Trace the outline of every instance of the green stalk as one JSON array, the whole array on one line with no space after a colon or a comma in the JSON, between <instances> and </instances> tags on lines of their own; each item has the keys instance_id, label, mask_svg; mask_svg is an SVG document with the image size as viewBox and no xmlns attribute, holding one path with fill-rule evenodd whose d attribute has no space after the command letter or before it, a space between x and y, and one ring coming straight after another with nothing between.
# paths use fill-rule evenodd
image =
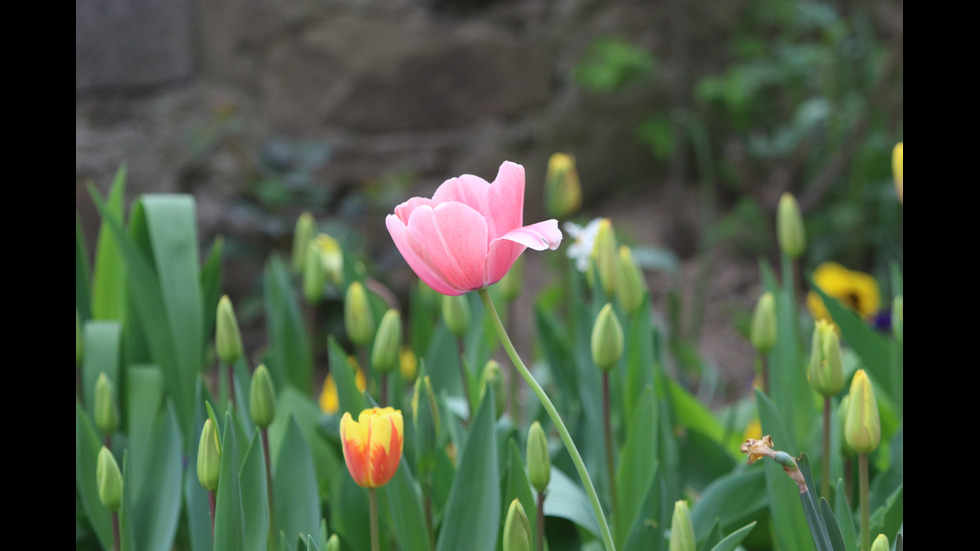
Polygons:
<instances>
[{"instance_id":1,"label":"green stalk","mask_svg":"<svg viewBox=\"0 0 980 551\"><path fill-rule=\"evenodd\" d=\"M271 458L269 453L268 436L267 428L262 428L260 433L264 454L266 472L267 492L269 517L268 550L276 551L278 538L275 519L275 515L273 485L273 481L271 475Z\"/></svg>"},{"instance_id":2,"label":"green stalk","mask_svg":"<svg viewBox=\"0 0 980 551\"><path fill-rule=\"evenodd\" d=\"M611 423L610 402L609 379L609 372L603 372L603 411L606 455L610 494L612 518L618 522L618 495L615 476L615 467L614 458L613 437ZM618 534L620 538L623 534Z\"/></svg>"},{"instance_id":3,"label":"green stalk","mask_svg":"<svg viewBox=\"0 0 980 551\"><path fill-rule=\"evenodd\" d=\"M862 545L861 549L865 551L869 550L871 546L870 529L869 489L868 454L859 454L859 493L861 522L860 529Z\"/></svg>"},{"instance_id":4,"label":"green stalk","mask_svg":"<svg viewBox=\"0 0 980 551\"><path fill-rule=\"evenodd\" d=\"M517 353L508 335L494 306L487 289L483 288L478 291L488 314L502 344L515 367L525 380L548 414L559 434L563 443L571 458L582 481L599 526L604 545L607 551L614 551L615 547L609 527L590 476L567 428L550 399L540 385L534 378Z\"/></svg>"},{"instance_id":5,"label":"green stalk","mask_svg":"<svg viewBox=\"0 0 980 551\"><path fill-rule=\"evenodd\" d=\"M536 551L545 551L544 543L545 535L545 516L543 510L545 496L543 492L537 492L536 531Z\"/></svg>"},{"instance_id":6,"label":"green stalk","mask_svg":"<svg viewBox=\"0 0 980 551\"><path fill-rule=\"evenodd\" d=\"M113 511L111 514L113 535L114 543L113 547L113 551L121 551L121 541L120 534L119 517L118 512Z\"/></svg>"},{"instance_id":7,"label":"green stalk","mask_svg":"<svg viewBox=\"0 0 980 551\"><path fill-rule=\"evenodd\" d=\"M371 533L371 551L379 551L378 518L378 511L376 489L374 488L369 488L370 529Z\"/></svg>"},{"instance_id":8,"label":"green stalk","mask_svg":"<svg viewBox=\"0 0 980 551\"><path fill-rule=\"evenodd\" d=\"M829 501L830 487L830 428L831 417L830 413L831 401L829 397L824 397L824 404L823 427L823 458L821 468L821 473L822 477L821 484L821 496Z\"/></svg>"}]
</instances>

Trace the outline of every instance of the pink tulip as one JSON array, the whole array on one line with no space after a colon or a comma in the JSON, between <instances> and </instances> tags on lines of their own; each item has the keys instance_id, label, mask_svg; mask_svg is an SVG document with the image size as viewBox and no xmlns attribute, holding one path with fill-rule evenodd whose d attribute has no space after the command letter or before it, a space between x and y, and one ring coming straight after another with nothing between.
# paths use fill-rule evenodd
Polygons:
<instances>
[{"instance_id":1,"label":"pink tulip","mask_svg":"<svg viewBox=\"0 0 980 551\"><path fill-rule=\"evenodd\" d=\"M465 175L445 181L436 191L432 199L415 197L397 206L393 214L387 216L386 225L397 248L417 275L434 290L446 295L461 295L473 290L484 288L500 280L526 248L537 250L556 249L563 238L555 218L523 227L523 209L525 178L523 166L505 160L492 184L475 175Z\"/></svg>"}]
</instances>

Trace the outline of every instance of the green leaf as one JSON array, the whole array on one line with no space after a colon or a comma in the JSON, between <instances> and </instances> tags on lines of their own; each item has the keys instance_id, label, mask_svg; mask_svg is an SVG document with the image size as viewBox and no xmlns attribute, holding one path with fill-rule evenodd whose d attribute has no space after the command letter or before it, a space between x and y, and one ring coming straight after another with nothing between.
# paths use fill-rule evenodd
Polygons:
<instances>
[{"instance_id":1,"label":"green leaf","mask_svg":"<svg viewBox=\"0 0 980 551\"><path fill-rule=\"evenodd\" d=\"M128 453L131 462L138 465L143 463L150 437L155 423L163 403L164 392L162 375L156 366L148 365L130 365L126 371L126 389L125 409L127 416L126 426L129 439Z\"/></svg>"},{"instance_id":2,"label":"green leaf","mask_svg":"<svg viewBox=\"0 0 980 551\"><path fill-rule=\"evenodd\" d=\"M287 384L292 385L305 394L312 395L312 354L307 331L296 295L292 287L289 270L279 257L272 257L266 265L264 290L267 330L269 342L269 358L267 363L276 388L281 389Z\"/></svg>"},{"instance_id":3,"label":"green leaf","mask_svg":"<svg viewBox=\"0 0 980 551\"><path fill-rule=\"evenodd\" d=\"M735 551L755 526L757 522L752 522L730 534L717 544L711 548L714 551Z\"/></svg>"},{"instance_id":4,"label":"green leaf","mask_svg":"<svg viewBox=\"0 0 980 551\"><path fill-rule=\"evenodd\" d=\"M93 275L92 302L92 315L93 319L123 321L126 308L125 303L126 294L125 271L118 243L118 236L109 228L112 223L123 226L123 206L126 169L124 164L118 169L106 200L106 209L101 212L103 218L98 237ZM95 187L90 187L91 193L96 194Z\"/></svg>"},{"instance_id":5,"label":"green leaf","mask_svg":"<svg viewBox=\"0 0 980 551\"><path fill-rule=\"evenodd\" d=\"M171 549L176 532L182 504L181 480L182 474L182 438L173 406L171 403L159 416L140 464L129 460L126 479L127 491L133 505L130 518L132 525L135 550L164 551Z\"/></svg>"},{"instance_id":6,"label":"green leaf","mask_svg":"<svg viewBox=\"0 0 980 551\"><path fill-rule=\"evenodd\" d=\"M836 486L834 511L845 547L847 551L857 551L858 545L858 534L850 505L847 500L846 488L842 479L838 479Z\"/></svg>"},{"instance_id":7,"label":"green leaf","mask_svg":"<svg viewBox=\"0 0 980 551\"><path fill-rule=\"evenodd\" d=\"M269 514L265 460L260 432L255 429L244 456L239 475L242 499L246 549L253 551L265 551L269 529Z\"/></svg>"},{"instance_id":8,"label":"green leaf","mask_svg":"<svg viewBox=\"0 0 980 551\"><path fill-rule=\"evenodd\" d=\"M872 512L870 520L871 530L872 534L885 533L891 540L902 526L904 517L903 486L899 486L881 507Z\"/></svg>"},{"instance_id":9,"label":"green leaf","mask_svg":"<svg viewBox=\"0 0 980 551\"><path fill-rule=\"evenodd\" d=\"M243 509L241 484L238 476L244 444L240 439L234 426L235 420L229 411L225 416L224 428L221 433L221 461L219 482L217 490L214 526L214 548L219 550L240 551L246 550L245 531L245 521Z\"/></svg>"},{"instance_id":10,"label":"green leaf","mask_svg":"<svg viewBox=\"0 0 980 551\"><path fill-rule=\"evenodd\" d=\"M114 387L116 406L121 412L123 387L120 373L122 329L120 322L114 321L89 321L84 324L83 333L85 353L83 360L82 369L83 396L89 412L93 412L94 404L94 387L100 373L105 372L108 378Z\"/></svg>"},{"instance_id":11,"label":"green leaf","mask_svg":"<svg viewBox=\"0 0 980 551\"><path fill-rule=\"evenodd\" d=\"M440 535L438 539L437 551L449 551L461 549L476 551L494 551L500 516L500 492L496 443L494 424L495 417L493 400L483 400L471 422L469 435L459 457L458 467L450 493Z\"/></svg>"},{"instance_id":12,"label":"green leaf","mask_svg":"<svg viewBox=\"0 0 980 551\"><path fill-rule=\"evenodd\" d=\"M219 237L215 241L201 268L201 279L203 323L203 330L207 336L213 335L214 331L217 305L221 295L223 238Z\"/></svg>"},{"instance_id":13,"label":"green leaf","mask_svg":"<svg viewBox=\"0 0 980 551\"><path fill-rule=\"evenodd\" d=\"M401 548L411 550L428 550L432 548L427 534L422 504L421 492L411 473L404 456L393 478L381 489L379 497L386 503L390 512L390 519L396 536Z\"/></svg>"},{"instance_id":14,"label":"green leaf","mask_svg":"<svg viewBox=\"0 0 980 551\"><path fill-rule=\"evenodd\" d=\"M664 537L663 531L666 524L663 519L667 511L661 505L665 500L666 491L663 482L663 478L660 470L656 469L654 475L647 488L635 520L625 536L624 544L620 547L625 551L650 551L662 548Z\"/></svg>"},{"instance_id":15,"label":"green leaf","mask_svg":"<svg viewBox=\"0 0 980 551\"><path fill-rule=\"evenodd\" d=\"M537 508L536 500L525 470L525 465L520 452L514 439L509 439L507 444L508 454L507 473L502 493L501 506L501 518L505 518L507 510L511 502L515 499L519 500L528 518L531 531L531 541L535 543L537 535L537 524L536 520ZM498 543L502 545L502 527L501 525Z\"/></svg>"},{"instance_id":16,"label":"green leaf","mask_svg":"<svg viewBox=\"0 0 980 551\"><path fill-rule=\"evenodd\" d=\"M815 549L808 524L801 508L798 487L787 475L781 466L765 458L762 462L765 471L767 492L774 533L781 548L805 551ZM795 449L785 447L780 443L789 441L786 430L773 404L764 393L756 389L756 398L763 434L771 435L776 449L785 451L791 455L795 455Z\"/></svg>"},{"instance_id":17,"label":"green leaf","mask_svg":"<svg viewBox=\"0 0 980 551\"><path fill-rule=\"evenodd\" d=\"M553 466L551 470L551 476L544 504L545 514L550 517L559 517L567 519L585 529L598 539L600 535L599 527L589 500L584 490L563 472Z\"/></svg>"},{"instance_id":18,"label":"green leaf","mask_svg":"<svg viewBox=\"0 0 980 551\"><path fill-rule=\"evenodd\" d=\"M350 412L356 420L359 413L366 408L366 401L362 392L357 388L355 371L350 368L345 351L340 346L332 335L328 339L328 349L330 357L331 373L337 388L339 408L337 414L341 415L345 412Z\"/></svg>"},{"instance_id":19,"label":"green leaf","mask_svg":"<svg viewBox=\"0 0 980 551\"><path fill-rule=\"evenodd\" d=\"M278 528L290 539L308 534L317 534L321 515L317 482L310 448L301 430L294 419L290 418L275 464L274 487L274 498L275 516Z\"/></svg>"},{"instance_id":20,"label":"green leaf","mask_svg":"<svg viewBox=\"0 0 980 551\"><path fill-rule=\"evenodd\" d=\"M740 525L750 519L757 518L767 507L765 474L763 470L755 468L744 469L719 478L706 487L691 511L692 524L696 535L703 536L715 519L720 520L720 526L724 532L734 526Z\"/></svg>"},{"instance_id":21,"label":"green leaf","mask_svg":"<svg viewBox=\"0 0 980 551\"><path fill-rule=\"evenodd\" d=\"M93 425L87 414L76 400L76 492L90 524L103 548L110 549L113 544L113 536L111 516L108 510L102 505L98 495L98 487L96 477L97 458L102 445Z\"/></svg>"},{"instance_id":22,"label":"green leaf","mask_svg":"<svg viewBox=\"0 0 980 551\"><path fill-rule=\"evenodd\" d=\"M646 388L653 383L653 374L655 361L652 337L655 331L652 324L649 293L646 293L642 304L635 315L630 316L628 320L626 342L630 344L627 349L626 369L623 399L622 418L627 421L635 419L634 411Z\"/></svg>"},{"instance_id":23,"label":"green leaf","mask_svg":"<svg viewBox=\"0 0 980 551\"><path fill-rule=\"evenodd\" d=\"M635 526L640 520L641 511L657 470L657 462L654 458L658 457L657 441L658 412L654 403L652 386L647 386L642 393L625 442L621 450L615 476L619 497L618 518L614 519L616 524L617 547L622 547L631 527Z\"/></svg>"}]
</instances>

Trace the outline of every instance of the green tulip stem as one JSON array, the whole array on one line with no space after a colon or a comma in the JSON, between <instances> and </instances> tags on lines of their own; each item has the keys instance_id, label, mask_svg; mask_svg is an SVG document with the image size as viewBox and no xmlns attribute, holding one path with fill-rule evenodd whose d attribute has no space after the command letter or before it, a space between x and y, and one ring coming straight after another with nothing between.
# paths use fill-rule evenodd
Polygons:
<instances>
[{"instance_id":1,"label":"green tulip stem","mask_svg":"<svg viewBox=\"0 0 980 551\"><path fill-rule=\"evenodd\" d=\"M233 369L233 365L229 364L224 366L226 369L227 382L229 390L229 400L233 408L236 401L235 388L234 376Z\"/></svg>"},{"instance_id":2,"label":"green tulip stem","mask_svg":"<svg viewBox=\"0 0 980 551\"><path fill-rule=\"evenodd\" d=\"M266 473L267 491L269 518L268 548L272 551L276 551L277 547L277 532L275 518L273 483L271 472L271 457L269 451L268 431L267 428L262 428L260 433L264 454Z\"/></svg>"},{"instance_id":3,"label":"green tulip stem","mask_svg":"<svg viewBox=\"0 0 980 551\"><path fill-rule=\"evenodd\" d=\"M545 495L543 491L537 493L536 527L536 551L545 551L544 543L545 529L545 516L543 512Z\"/></svg>"},{"instance_id":4,"label":"green tulip stem","mask_svg":"<svg viewBox=\"0 0 980 551\"><path fill-rule=\"evenodd\" d=\"M469 417L472 418L475 413L475 406L472 394L470 390L469 379L465 362L465 345L463 337L458 337L457 342L459 364L460 382L461 388L468 407Z\"/></svg>"},{"instance_id":5,"label":"green tulip stem","mask_svg":"<svg viewBox=\"0 0 980 551\"><path fill-rule=\"evenodd\" d=\"M615 476L615 468L612 427L611 424L610 401L609 376L609 372L603 372L602 376L603 380L603 412L605 439L605 449L608 474L611 505L611 510L613 519L618 519L617 515L618 503L618 495Z\"/></svg>"},{"instance_id":6,"label":"green tulip stem","mask_svg":"<svg viewBox=\"0 0 980 551\"><path fill-rule=\"evenodd\" d=\"M515 367L525 380L548 414L573 462L583 484L596 518L606 550L614 551L615 547L607 521L602 511L598 496L582 458L567 428L549 397L534 378L517 353L510 339L494 306L487 289L483 288L478 291L487 312L502 344Z\"/></svg>"},{"instance_id":7,"label":"green tulip stem","mask_svg":"<svg viewBox=\"0 0 980 551\"><path fill-rule=\"evenodd\" d=\"M831 409L831 401L829 397L824 397L823 428L823 456L821 468L821 473L822 477L821 484L821 496L829 500L830 488L830 440L831 418L830 407Z\"/></svg>"},{"instance_id":8,"label":"green tulip stem","mask_svg":"<svg viewBox=\"0 0 980 551\"><path fill-rule=\"evenodd\" d=\"M379 551L378 513L376 488L368 488L369 494L370 526L371 536L371 551Z\"/></svg>"},{"instance_id":9,"label":"green tulip stem","mask_svg":"<svg viewBox=\"0 0 980 551\"><path fill-rule=\"evenodd\" d=\"M120 529L119 522L119 516L118 512L114 511L111 514L112 526L114 542L113 551L120 551L121 547Z\"/></svg>"},{"instance_id":10,"label":"green tulip stem","mask_svg":"<svg viewBox=\"0 0 980 551\"><path fill-rule=\"evenodd\" d=\"M861 549L866 551L870 549L871 545L870 531L869 490L868 454L859 454L859 491L861 522L860 531L862 544Z\"/></svg>"},{"instance_id":11,"label":"green tulip stem","mask_svg":"<svg viewBox=\"0 0 980 551\"><path fill-rule=\"evenodd\" d=\"M208 490L209 504L209 510L210 514L211 526L212 540L214 537L215 516L216 508L216 492L213 490Z\"/></svg>"}]
</instances>

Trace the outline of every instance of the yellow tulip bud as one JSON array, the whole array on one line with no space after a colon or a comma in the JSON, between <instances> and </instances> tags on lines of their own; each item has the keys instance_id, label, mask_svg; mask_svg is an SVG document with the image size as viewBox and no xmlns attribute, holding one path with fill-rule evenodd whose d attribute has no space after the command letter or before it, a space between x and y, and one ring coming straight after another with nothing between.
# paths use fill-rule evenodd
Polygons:
<instances>
[{"instance_id":1,"label":"yellow tulip bud","mask_svg":"<svg viewBox=\"0 0 980 551\"><path fill-rule=\"evenodd\" d=\"M544 492L550 481L550 472L551 466L548 448L547 437L539 421L534 421L528 431L526 451L526 457L530 484L539 492Z\"/></svg>"},{"instance_id":2,"label":"yellow tulip bud","mask_svg":"<svg viewBox=\"0 0 980 551\"><path fill-rule=\"evenodd\" d=\"M577 212L581 205L582 199L582 193L574 157L563 153L555 153L550 157L544 186L545 196L545 206L550 216L557 218L565 218Z\"/></svg>"},{"instance_id":3,"label":"yellow tulip bud","mask_svg":"<svg viewBox=\"0 0 980 551\"><path fill-rule=\"evenodd\" d=\"M839 337L833 324L825 320L817 320L814 328L810 361L808 367L807 375L812 388L825 397L836 396L844 386L844 378Z\"/></svg>"},{"instance_id":4,"label":"yellow tulip bud","mask_svg":"<svg viewBox=\"0 0 980 551\"><path fill-rule=\"evenodd\" d=\"M695 551L696 545L693 527L687 502L683 500L676 501L672 517L669 551Z\"/></svg>"},{"instance_id":5,"label":"yellow tulip bud","mask_svg":"<svg viewBox=\"0 0 980 551\"><path fill-rule=\"evenodd\" d=\"M316 236L316 244L326 280L328 282L334 285L341 285L344 280L344 276L343 269L344 265L343 252L338 241L329 235L321 233Z\"/></svg>"},{"instance_id":6,"label":"yellow tulip bud","mask_svg":"<svg viewBox=\"0 0 980 551\"><path fill-rule=\"evenodd\" d=\"M798 258L803 254L806 244L806 238L803 220L798 203L793 195L787 192L781 196L778 206L777 215L777 233L779 245L784 254L791 258Z\"/></svg>"},{"instance_id":7,"label":"yellow tulip bud","mask_svg":"<svg viewBox=\"0 0 980 551\"><path fill-rule=\"evenodd\" d=\"M373 367L378 373L387 374L393 372L399 365L399 359L402 343L402 329L400 313L395 309L389 309L383 316L372 348L371 361Z\"/></svg>"},{"instance_id":8,"label":"yellow tulip bud","mask_svg":"<svg viewBox=\"0 0 980 551\"><path fill-rule=\"evenodd\" d=\"M349 285L345 298L345 325L348 336L353 343L359 346L366 346L374 336L375 324L366 289L361 282L355 281Z\"/></svg>"},{"instance_id":9,"label":"yellow tulip bud","mask_svg":"<svg viewBox=\"0 0 980 551\"><path fill-rule=\"evenodd\" d=\"M273 420L275 415L276 395L270 374L265 364L260 364L256 369L252 378L249 394L249 406L250 414L255 425L261 428L267 428Z\"/></svg>"},{"instance_id":10,"label":"yellow tulip bud","mask_svg":"<svg viewBox=\"0 0 980 551\"><path fill-rule=\"evenodd\" d=\"M849 394L850 401L845 422L845 439L852 449L859 454L870 454L880 445L881 429L878 408L872 384L864 370L860 368L853 376Z\"/></svg>"},{"instance_id":11,"label":"yellow tulip bud","mask_svg":"<svg viewBox=\"0 0 980 551\"><path fill-rule=\"evenodd\" d=\"M624 337L622 328L614 311L611 304L607 303L602 309L596 319L591 336L591 348L593 360L597 367L604 372L610 371L618 362L623 352L624 344Z\"/></svg>"},{"instance_id":12,"label":"yellow tulip bud","mask_svg":"<svg viewBox=\"0 0 980 551\"><path fill-rule=\"evenodd\" d=\"M530 525L523 507L518 499L514 499L511 503L508 510L504 526L503 539L503 551L532 551Z\"/></svg>"},{"instance_id":13,"label":"yellow tulip bud","mask_svg":"<svg viewBox=\"0 0 980 551\"><path fill-rule=\"evenodd\" d=\"M883 534L879 534L873 542L871 546L870 551L889 551L890 547L888 538Z\"/></svg>"},{"instance_id":14,"label":"yellow tulip bud","mask_svg":"<svg viewBox=\"0 0 980 551\"><path fill-rule=\"evenodd\" d=\"M209 417L204 423L199 444L197 460L197 473L199 481L206 490L213 491L217 490L219 480L221 451L217 430Z\"/></svg>"},{"instance_id":15,"label":"yellow tulip bud","mask_svg":"<svg viewBox=\"0 0 980 551\"><path fill-rule=\"evenodd\" d=\"M899 142L893 149L892 160L892 166L896 189L899 199L903 204L903 142Z\"/></svg>"},{"instance_id":16,"label":"yellow tulip bud","mask_svg":"<svg viewBox=\"0 0 980 551\"><path fill-rule=\"evenodd\" d=\"M418 373L418 359L410 346L403 344L399 356L399 369L402 380L407 383L411 383L415 381Z\"/></svg>"},{"instance_id":17,"label":"yellow tulip bud","mask_svg":"<svg viewBox=\"0 0 980 551\"><path fill-rule=\"evenodd\" d=\"M96 475L98 494L100 501L104 507L111 512L119 511L122 501L122 489L123 483L121 473L117 463L112 453L107 447L103 446L97 457Z\"/></svg>"},{"instance_id":18,"label":"yellow tulip bud","mask_svg":"<svg viewBox=\"0 0 980 551\"><path fill-rule=\"evenodd\" d=\"M772 350L775 345L777 337L777 326L774 297L771 292L765 292L760 298L756 305L752 316L750 337L752 345L761 355L766 355Z\"/></svg>"},{"instance_id":19,"label":"yellow tulip bud","mask_svg":"<svg viewBox=\"0 0 980 551\"><path fill-rule=\"evenodd\" d=\"M306 263L308 244L313 238L316 232L316 223L314 218L310 212L303 212L298 218L294 229L292 255L294 271L298 274L303 274Z\"/></svg>"},{"instance_id":20,"label":"yellow tulip bud","mask_svg":"<svg viewBox=\"0 0 980 551\"><path fill-rule=\"evenodd\" d=\"M95 385L93 413L96 426L101 433L109 435L115 432L118 427L119 417L118 411L115 400L114 386L107 376L105 372L101 372L98 377Z\"/></svg>"},{"instance_id":21,"label":"yellow tulip bud","mask_svg":"<svg viewBox=\"0 0 980 551\"><path fill-rule=\"evenodd\" d=\"M243 352L243 346L239 328L236 317L230 298L225 294L219 301L216 315L215 348L220 361L226 365L232 365L240 358Z\"/></svg>"}]
</instances>

